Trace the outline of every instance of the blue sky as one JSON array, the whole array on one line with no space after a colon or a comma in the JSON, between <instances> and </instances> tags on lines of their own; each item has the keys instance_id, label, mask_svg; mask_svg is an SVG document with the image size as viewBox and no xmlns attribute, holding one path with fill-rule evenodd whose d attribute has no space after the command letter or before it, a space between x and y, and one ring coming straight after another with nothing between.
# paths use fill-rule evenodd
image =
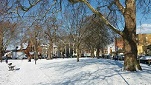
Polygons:
<instances>
[{"instance_id":1,"label":"blue sky","mask_svg":"<svg viewBox=\"0 0 151 85\"><path fill-rule=\"evenodd\" d=\"M144 9L137 9L136 16L136 22L137 20L136 24L137 22L136 27L137 27L136 31L137 35L139 33L144 34L148 33L146 34L151 33L151 16L150 15L151 13L147 13L149 14L143 12Z\"/></svg>"},{"instance_id":2,"label":"blue sky","mask_svg":"<svg viewBox=\"0 0 151 85\"><path fill-rule=\"evenodd\" d=\"M148 14L141 12L145 9L137 8L136 11L137 9L136 16L136 26L137 30L136 28L137 32L138 33L151 33L151 18L150 14ZM91 5L94 7L98 6L97 5L95 2L95 0L91 2ZM118 28L123 28L124 26L123 22L122 24L121 22L119 26L121 26ZM124 2L123 1L125 0L121 0L121 1L124 7Z\"/></svg>"},{"instance_id":3,"label":"blue sky","mask_svg":"<svg viewBox=\"0 0 151 85\"><path fill-rule=\"evenodd\" d=\"M148 32L151 31L150 24L151 24L151 16L148 15L150 14L144 14L140 13L143 11L141 9L137 9L136 17L137 21L136 19L137 23L136 25L137 29L145 28L143 29L147 28L148 29L146 30L150 30L146 32ZM96 0L93 1L93 0L91 1L91 5L95 8L97 5ZM28 3L24 3L25 6L26 4L27 8L29 4ZM121 1L124 7L124 2L123 1L125 0L121 0ZM68 4L65 2L69 0L65 0L64 4ZM90 15L92 13L90 9L89 12L90 10ZM60 13L59 16L61 16ZM122 26L124 26L123 23ZM145 27L142 26L146 25L145 26ZM102 1L101 3L103 3ZM63 8L64 10L64 7ZM32 9L33 9L33 8L32 7ZM148 26L149 27L147 27L147 26ZM143 30L142 29L142 31L143 31ZM149 28L150 28L150 29L149 29Z\"/></svg>"},{"instance_id":4,"label":"blue sky","mask_svg":"<svg viewBox=\"0 0 151 85\"><path fill-rule=\"evenodd\" d=\"M139 12L138 11L136 15L137 15L136 21L137 19L137 27L136 32L137 34L141 33L142 34L146 34L147 32L147 34L150 33L151 33L151 18L150 14L148 14L142 13L142 14Z\"/></svg>"}]
</instances>

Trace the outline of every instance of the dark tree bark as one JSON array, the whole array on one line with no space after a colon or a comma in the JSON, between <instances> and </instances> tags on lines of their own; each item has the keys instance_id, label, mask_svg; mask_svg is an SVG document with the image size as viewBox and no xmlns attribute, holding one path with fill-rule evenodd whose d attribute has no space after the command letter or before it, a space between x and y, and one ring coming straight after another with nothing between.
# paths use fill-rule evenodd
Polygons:
<instances>
[{"instance_id":1,"label":"dark tree bark","mask_svg":"<svg viewBox=\"0 0 151 85\"><path fill-rule=\"evenodd\" d=\"M124 15L125 21L125 28L123 32L124 33L123 37L125 41L125 54L124 65L124 69L130 71L136 71L137 69L142 70L140 64L139 66L139 62L137 60L137 51L136 36L136 10L135 1L129 0L127 0L126 5L127 9L126 7Z\"/></svg>"},{"instance_id":2,"label":"dark tree bark","mask_svg":"<svg viewBox=\"0 0 151 85\"><path fill-rule=\"evenodd\" d=\"M0 33L0 59L2 63L2 56L3 56L3 33L2 32ZM2 31L2 30L1 30Z\"/></svg>"},{"instance_id":3,"label":"dark tree bark","mask_svg":"<svg viewBox=\"0 0 151 85\"><path fill-rule=\"evenodd\" d=\"M99 46L96 50L96 57L99 59L100 58L99 53L100 53L100 49Z\"/></svg>"},{"instance_id":4,"label":"dark tree bark","mask_svg":"<svg viewBox=\"0 0 151 85\"><path fill-rule=\"evenodd\" d=\"M3 33L4 31L2 30L4 30L1 24L0 29L0 60L2 63L2 57L4 54L4 49L2 48L4 48L3 44L3 40L4 34Z\"/></svg>"},{"instance_id":5,"label":"dark tree bark","mask_svg":"<svg viewBox=\"0 0 151 85\"><path fill-rule=\"evenodd\" d=\"M79 48L80 44L78 44L77 47L77 62L79 62L79 58L81 57L80 46Z\"/></svg>"}]
</instances>

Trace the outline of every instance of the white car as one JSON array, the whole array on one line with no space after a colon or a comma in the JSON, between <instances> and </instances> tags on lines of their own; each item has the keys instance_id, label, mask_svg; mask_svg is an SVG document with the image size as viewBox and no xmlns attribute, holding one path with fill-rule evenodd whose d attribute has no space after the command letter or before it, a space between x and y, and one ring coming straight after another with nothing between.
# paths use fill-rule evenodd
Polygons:
<instances>
[{"instance_id":1,"label":"white car","mask_svg":"<svg viewBox=\"0 0 151 85\"><path fill-rule=\"evenodd\" d=\"M149 63L150 60L151 62L151 56L144 56L140 57L140 62L143 63Z\"/></svg>"},{"instance_id":2,"label":"white car","mask_svg":"<svg viewBox=\"0 0 151 85\"><path fill-rule=\"evenodd\" d=\"M2 59L5 60L6 58L6 56L2 56Z\"/></svg>"}]
</instances>

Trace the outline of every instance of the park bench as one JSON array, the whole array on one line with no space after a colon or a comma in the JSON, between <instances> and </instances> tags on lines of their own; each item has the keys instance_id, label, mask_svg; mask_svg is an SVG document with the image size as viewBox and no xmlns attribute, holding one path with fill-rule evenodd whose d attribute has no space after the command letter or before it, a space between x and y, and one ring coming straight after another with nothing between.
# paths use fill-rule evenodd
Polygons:
<instances>
[{"instance_id":1,"label":"park bench","mask_svg":"<svg viewBox=\"0 0 151 85\"><path fill-rule=\"evenodd\" d=\"M9 69L9 71L13 71L15 66L13 65L11 64L13 63L9 63L8 65Z\"/></svg>"}]
</instances>

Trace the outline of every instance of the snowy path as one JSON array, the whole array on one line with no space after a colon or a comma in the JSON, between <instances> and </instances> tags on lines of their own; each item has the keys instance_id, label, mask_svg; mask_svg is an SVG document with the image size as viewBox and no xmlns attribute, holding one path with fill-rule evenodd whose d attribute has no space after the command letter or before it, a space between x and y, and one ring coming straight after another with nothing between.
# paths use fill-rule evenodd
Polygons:
<instances>
[{"instance_id":1,"label":"snowy path","mask_svg":"<svg viewBox=\"0 0 151 85\"><path fill-rule=\"evenodd\" d=\"M9 62L11 62L15 65L17 70L13 71L8 71L8 67L6 63L0 63L0 85L151 85L151 67L150 67L146 65L142 65L142 66L144 70L139 72L131 72L121 71L122 63L122 62L110 60L100 59L99 60L97 59L86 58L80 59L80 62L76 62L76 59L72 58L74 59L64 59L44 60L38 60L36 65L35 66L33 59L32 62L27 62L27 60L9 60Z\"/></svg>"}]
</instances>

